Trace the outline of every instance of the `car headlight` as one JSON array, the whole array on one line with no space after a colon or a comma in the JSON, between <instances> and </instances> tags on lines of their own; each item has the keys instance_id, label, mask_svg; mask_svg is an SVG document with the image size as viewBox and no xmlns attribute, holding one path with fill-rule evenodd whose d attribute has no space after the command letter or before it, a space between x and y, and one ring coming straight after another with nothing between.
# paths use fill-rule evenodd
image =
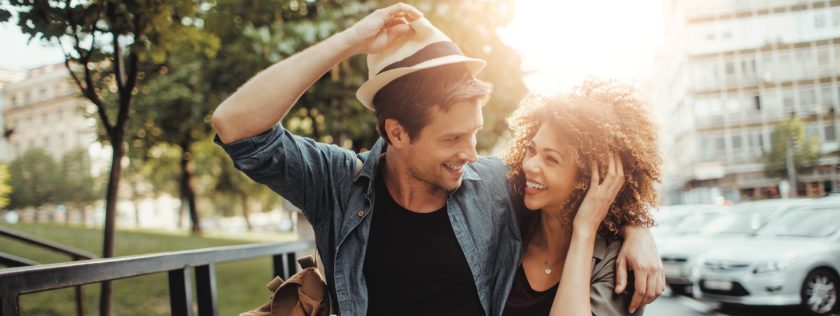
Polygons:
<instances>
[{"instance_id":1,"label":"car headlight","mask_svg":"<svg viewBox=\"0 0 840 316\"><path fill-rule=\"evenodd\" d=\"M774 272L782 271L783 270L795 262L795 259L791 258L792 259L774 260L770 260L762 262L757 265L756 266L753 271L754 274L760 274Z\"/></svg>"}]
</instances>

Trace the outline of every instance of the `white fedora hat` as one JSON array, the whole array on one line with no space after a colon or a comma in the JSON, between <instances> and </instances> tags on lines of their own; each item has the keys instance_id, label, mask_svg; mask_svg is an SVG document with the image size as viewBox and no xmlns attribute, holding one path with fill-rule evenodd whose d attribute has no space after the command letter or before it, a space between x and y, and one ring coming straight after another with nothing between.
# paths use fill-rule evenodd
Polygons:
<instances>
[{"instance_id":1,"label":"white fedora hat","mask_svg":"<svg viewBox=\"0 0 840 316\"><path fill-rule=\"evenodd\" d=\"M456 44L452 42L450 38L434 26L425 18L420 18L409 24L414 31L412 35L407 35L378 53L367 55L368 79L357 91L356 95L362 104L369 109L374 110L373 100L377 92L389 83L405 75L421 70L444 65L459 63L463 63L470 72L474 75L481 71L487 63L480 59L465 57Z\"/></svg>"}]
</instances>

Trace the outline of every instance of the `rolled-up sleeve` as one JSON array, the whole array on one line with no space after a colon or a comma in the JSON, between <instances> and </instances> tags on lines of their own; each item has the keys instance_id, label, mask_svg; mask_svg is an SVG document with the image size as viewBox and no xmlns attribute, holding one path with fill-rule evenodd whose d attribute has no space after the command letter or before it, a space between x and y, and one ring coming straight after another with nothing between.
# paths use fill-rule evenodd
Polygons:
<instances>
[{"instance_id":1,"label":"rolled-up sleeve","mask_svg":"<svg viewBox=\"0 0 840 316\"><path fill-rule=\"evenodd\" d=\"M223 148L231 158L235 167L255 181L265 185L299 208L313 225L319 225L329 218L335 207L334 203L349 190L357 162L357 157L352 151L333 145L316 142L312 139L294 135L279 124L262 134L223 145L217 134L213 141Z\"/></svg>"},{"instance_id":2,"label":"rolled-up sleeve","mask_svg":"<svg viewBox=\"0 0 840 316\"><path fill-rule=\"evenodd\" d=\"M615 265L621 246L621 241L615 240L610 242L606 249L606 254L603 260L592 259L596 261L593 268L590 297L591 308L593 316L643 315L643 308L639 308L635 313L629 314L629 307L632 297L632 292L626 290L621 294L615 294Z\"/></svg>"}]
</instances>

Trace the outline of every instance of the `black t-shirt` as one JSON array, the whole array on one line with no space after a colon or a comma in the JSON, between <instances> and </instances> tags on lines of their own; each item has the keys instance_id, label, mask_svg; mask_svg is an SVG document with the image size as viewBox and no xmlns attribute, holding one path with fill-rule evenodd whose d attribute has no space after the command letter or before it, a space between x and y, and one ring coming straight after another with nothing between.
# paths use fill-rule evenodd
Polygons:
<instances>
[{"instance_id":1,"label":"black t-shirt","mask_svg":"<svg viewBox=\"0 0 840 316\"><path fill-rule=\"evenodd\" d=\"M364 273L369 296L368 315L486 315L479 299L473 276L451 226L446 207L430 213L416 213L402 207L393 200L385 185L380 173L376 185L376 200L364 266Z\"/></svg>"},{"instance_id":2,"label":"black t-shirt","mask_svg":"<svg viewBox=\"0 0 840 316\"><path fill-rule=\"evenodd\" d=\"M520 264L516 272L513 284L507 301L502 316L531 315L549 315L558 287L558 283L546 290L542 291L537 291L533 289L527 279L523 266Z\"/></svg>"}]
</instances>

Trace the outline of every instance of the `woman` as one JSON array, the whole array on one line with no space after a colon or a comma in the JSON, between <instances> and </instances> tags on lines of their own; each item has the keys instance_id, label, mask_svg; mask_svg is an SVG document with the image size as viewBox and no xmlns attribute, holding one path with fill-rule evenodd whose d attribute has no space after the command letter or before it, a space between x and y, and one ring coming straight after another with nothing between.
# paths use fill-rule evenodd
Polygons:
<instances>
[{"instance_id":1,"label":"woman","mask_svg":"<svg viewBox=\"0 0 840 316\"><path fill-rule=\"evenodd\" d=\"M525 207L534 211L523 222L522 227L526 245L505 309L504 315L625 315L639 311L627 311L631 296L614 294L615 260L621 245L620 230L626 224L649 226L653 223L649 212L658 200L654 184L659 181L661 160L656 143L656 129L640 101L633 96L629 88L605 82L588 81L572 93L552 99L527 98L508 121L516 134L514 143L505 156L505 161L511 168L509 175L518 191L524 194Z\"/></svg>"}]
</instances>

